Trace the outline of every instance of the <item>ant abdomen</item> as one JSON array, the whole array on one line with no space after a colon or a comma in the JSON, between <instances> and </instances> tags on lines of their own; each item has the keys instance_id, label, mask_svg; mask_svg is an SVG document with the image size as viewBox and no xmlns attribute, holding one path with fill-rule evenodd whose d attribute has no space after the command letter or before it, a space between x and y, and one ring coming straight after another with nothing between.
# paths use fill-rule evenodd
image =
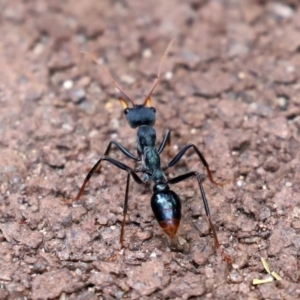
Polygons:
<instances>
[{"instance_id":1,"label":"ant abdomen","mask_svg":"<svg viewBox=\"0 0 300 300\"><path fill-rule=\"evenodd\" d=\"M179 226L181 217L181 202L179 196L174 192L170 190L161 191L155 192L152 196L151 201L151 205L154 215L160 226L164 231L171 239L174 238Z\"/></svg>"}]
</instances>

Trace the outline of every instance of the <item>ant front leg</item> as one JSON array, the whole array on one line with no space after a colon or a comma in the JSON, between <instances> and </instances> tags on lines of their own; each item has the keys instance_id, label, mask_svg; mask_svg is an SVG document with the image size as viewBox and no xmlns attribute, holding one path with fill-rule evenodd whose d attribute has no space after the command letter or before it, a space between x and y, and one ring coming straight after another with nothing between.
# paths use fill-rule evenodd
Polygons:
<instances>
[{"instance_id":1,"label":"ant front leg","mask_svg":"<svg viewBox=\"0 0 300 300\"><path fill-rule=\"evenodd\" d=\"M213 234L215 246L216 249L220 249L221 254L223 258L226 262L231 264L233 262L231 257L227 255L221 247L218 239L214 224L213 223L211 219L211 216L209 207L208 203L203 186L202 185L203 179L198 172L194 171L193 172L189 172L185 174L178 176L167 181L168 184L175 184L180 182L191 177L196 177L198 182L206 214L211 230Z\"/></svg>"},{"instance_id":2,"label":"ant front leg","mask_svg":"<svg viewBox=\"0 0 300 300\"><path fill-rule=\"evenodd\" d=\"M167 148L167 153L169 157L174 156L172 155L171 146L171 130L168 129L166 132L160 145L158 148L158 154L161 154L163 150L164 150L166 146Z\"/></svg>"},{"instance_id":3,"label":"ant front leg","mask_svg":"<svg viewBox=\"0 0 300 300\"><path fill-rule=\"evenodd\" d=\"M132 176L135 182L139 184L144 184L144 182L136 173L133 169L122 163L112 158L108 157L102 157L92 169L89 173L86 180L83 185L79 192L79 196L80 196L86 183L102 161L107 161L119 168L127 172L128 173L127 178L126 188L123 209L123 219L121 228L120 241L121 247L123 247L124 235L124 230L127 212L128 206L128 201L130 178L130 176Z\"/></svg>"},{"instance_id":4,"label":"ant front leg","mask_svg":"<svg viewBox=\"0 0 300 300\"><path fill-rule=\"evenodd\" d=\"M94 173L95 172L99 172L101 169L101 162L105 159L103 158L108 156L111 149L112 144L114 144L123 154L129 158L134 159L132 160L139 161L140 159L140 157L138 157L129 152L128 150L119 143L113 140L114 141L110 141L104 153L103 157L100 158L97 162L92 168L87 175L75 199L76 202L79 198L80 198L84 191L84 189L86 185Z\"/></svg>"},{"instance_id":5,"label":"ant front leg","mask_svg":"<svg viewBox=\"0 0 300 300\"><path fill-rule=\"evenodd\" d=\"M126 156L131 159L136 160L134 161L139 161L140 159L141 158L134 155L130 152L123 146L118 142L113 140L111 141L110 141L105 151L103 156L109 156L109 155L111 148L112 144L113 144ZM99 164L98 169L97 167L96 172L99 172L101 169L101 164Z\"/></svg>"},{"instance_id":6,"label":"ant front leg","mask_svg":"<svg viewBox=\"0 0 300 300\"><path fill-rule=\"evenodd\" d=\"M208 175L209 178L211 182L218 186L223 186L227 183L220 183L216 182L213 178L212 173L206 160L202 154L194 144L189 144L185 146L177 153L177 154L167 165L163 167L163 170L166 170L174 165L179 162L182 157L188 149L193 148L196 153L204 166L206 168Z\"/></svg>"},{"instance_id":7,"label":"ant front leg","mask_svg":"<svg viewBox=\"0 0 300 300\"><path fill-rule=\"evenodd\" d=\"M103 160L105 160L109 162L119 168L127 172L128 173L127 178L125 196L123 208L123 219L121 228L120 239L121 249L123 246L124 236L124 232L126 217L127 216L129 188L130 180L130 176L132 176L135 182L139 184L144 184L144 182L136 173L133 169L122 163L109 157L104 157Z\"/></svg>"}]
</instances>

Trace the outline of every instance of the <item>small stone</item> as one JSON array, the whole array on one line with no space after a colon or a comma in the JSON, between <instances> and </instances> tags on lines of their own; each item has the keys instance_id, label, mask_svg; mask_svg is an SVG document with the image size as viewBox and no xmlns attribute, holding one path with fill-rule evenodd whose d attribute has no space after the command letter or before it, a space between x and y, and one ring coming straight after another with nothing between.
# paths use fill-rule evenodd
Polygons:
<instances>
[{"instance_id":1,"label":"small stone","mask_svg":"<svg viewBox=\"0 0 300 300\"><path fill-rule=\"evenodd\" d=\"M153 235L152 232L148 231L138 231L136 234L136 236L139 240L144 241L150 239L152 236Z\"/></svg>"},{"instance_id":2,"label":"small stone","mask_svg":"<svg viewBox=\"0 0 300 300\"><path fill-rule=\"evenodd\" d=\"M136 80L135 78L129 75L126 74L122 76L121 79L122 82L129 85L134 83Z\"/></svg>"},{"instance_id":3,"label":"small stone","mask_svg":"<svg viewBox=\"0 0 300 300\"><path fill-rule=\"evenodd\" d=\"M259 214L259 218L261 221L265 220L271 216L271 212L269 208L268 207L264 207L260 210Z\"/></svg>"},{"instance_id":4,"label":"small stone","mask_svg":"<svg viewBox=\"0 0 300 300\"><path fill-rule=\"evenodd\" d=\"M269 9L274 15L278 17L287 19L292 17L294 13L293 9L289 6L283 3L281 3L278 1L279 2L270 3Z\"/></svg>"},{"instance_id":5,"label":"small stone","mask_svg":"<svg viewBox=\"0 0 300 300\"><path fill-rule=\"evenodd\" d=\"M82 88L85 88L90 85L91 81L91 78L87 76L85 76L81 78L78 82L78 86Z\"/></svg>"},{"instance_id":6,"label":"small stone","mask_svg":"<svg viewBox=\"0 0 300 300\"><path fill-rule=\"evenodd\" d=\"M39 275L35 276L32 282L32 294L31 298L35 300L40 299L51 299L58 298L63 292L70 294L76 291L84 286L85 284L79 276L74 276L72 272L65 269L57 270L52 271Z\"/></svg>"},{"instance_id":7,"label":"small stone","mask_svg":"<svg viewBox=\"0 0 300 300\"><path fill-rule=\"evenodd\" d=\"M271 172L276 172L279 168L280 166L278 162L274 157L269 157L271 158L268 158L264 164L264 166L263 166L266 171Z\"/></svg>"},{"instance_id":8,"label":"small stone","mask_svg":"<svg viewBox=\"0 0 300 300\"><path fill-rule=\"evenodd\" d=\"M152 56L152 52L151 49L148 48L144 49L144 50L142 54L143 57L148 58Z\"/></svg>"},{"instance_id":9,"label":"small stone","mask_svg":"<svg viewBox=\"0 0 300 300\"><path fill-rule=\"evenodd\" d=\"M290 127L286 118L282 116L271 119L264 119L259 124L262 130L269 134L271 134L282 139L289 140L291 136L291 131ZM270 108L267 108L268 111L271 112ZM261 107L260 110L264 109L265 108Z\"/></svg>"},{"instance_id":10,"label":"small stone","mask_svg":"<svg viewBox=\"0 0 300 300\"><path fill-rule=\"evenodd\" d=\"M97 220L100 225L107 225L108 223L108 218L104 216L99 216Z\"/></svg>"},{"instance_id":11,"label":"small stone","mask_svg":"<svg viewBox=\"0 0 300 300\"><path fill-rule=\"evenodd\" d=\"M192 128L190 132L192 133L190 134L196 134L197 130L194 128Z\"/></svg>"},{"instance_id":12,"label":"small stone","mask_svg":"<svg viewBox=\"0 0 300 300\"><path fill-rule=\"evenodd\" d=\"M239 283L243 281L243 277L238 271L234 269L234 271L233 269L229 275L229 280L233 283Z\"/></svg>"},{"instance_id":13,"label":"small stone","mask_svg":"<svg viewBox=\"0 0 300 300\"><path fill-rule=\"evenodd\" d=\"M63 83L63 88L67 90L68 90L72 88L74 84L72 80L68 80Z\"/></svg>"},{"instance_id":14,"label":"small stone","mask_svg":"<svg viewBox=\"0 0 300 300\"><path fill-rule=\"evenodd\" d=\"M78 104L85 100L86 96L85 90L83 89L76 89L71 92L71 100L76 104Z\"/></svg>"},{"instance_id":15,"label":"small stone","mask_svg":"<svg viewBox=\"0 0 300 300\"><path fill-rule=\"evenodd\" d=\"M68 250L67 249L63 249L65 250L59 251L57 252L57 256L59 260L64 261L69 260L70 256L70 254Z\"/></svg>"},{"instance_id":16,"label":"small stone","mask_svg":"<svg viewBox=\"0 0 300 300\"><path fill-rule=\"evenodd\" d=\"M163 263L156 260L152 260L141 264L141 266L134 268L130 268L126 271L127 279L126 284L128 285L139 294L142 298L151 294L155 291L162 288L169 280L168 275L164 271L165 269Z\"/></svg>"},{"instance_id":17,"label":"small stone","mask_svg":"<svg viewBox=\"0 0 300 300\"><path fill-rule=\"evenodd\" d=\"M181 237L178 237L178 241L180 245L183 245L187 243L187 241Z\"/></svg>"},{"instance_id":18,"label":"small stone","mask_svg":"<svg viewBox=\"0 0 300 300\"><path fill-rule=\"evenodd\" d=\"M300 238L297 238L293 240L293 243L296 249L299 250L300 248Z\"/></svg>"},{"instance_id":19,"label":"small stone","mask_svg":"<svg viewBox=\"0 0 300 300\"><path fill-rule=\"evenodd\" d=\"M193 247L191 251L192 258L195 263L200 266L202 266L206 264L210 256L213 254L214 250L210 244L205 244L205 242L203 239L203 244L198 244Z\"/></svg>"},{"instance_id":20,"label":"small stone","mask_svg":"<svg viewBox=\"0 0 300 300\"><path fill-rule=\"evenodd\" d=\"M237 186L241 187L243 185L243 181L239 180L237 182Z\"/></svg>"},{"instance_id":21,"label":"small stone","mask_svg":"<svg viewBox=\"0 0 300 300\"><path fill-rule=\"evenodd\" d=\"M56 236L58 239L64 239L66 235L64 230L60 229L62 230L59 230Z\"/></svg>"},{"instance_id":22,"label":"small stone","mask_svg":"<svg viewBox=\"0 0 300 300\"><path fill-rule=\"evenodd\" d=\"M29 90L26 94L26 100L31 101L37 101L41 99L42 95L42 90Z\"/></svg>"},{"instance_id":23,"label":"small stone","mask_svg":"<svg viewBox=\"0 0 300 300\"><path fill-rule=\"evenodd\" d=\"M276 101L277 101L278 106L282 109L286 109L288 104L288 99L285 97L277 97Z\"/></svg>"},{"instance_id":24,"label":"small stone","mask_svg":"<svg viewBox=\"0 0 300 300\"><path fill-rule=\"evenodd\" d=\"M296 220L298 221L293 221L291 225L292 227L292 228L296 229L300 229L300 220Z\"/></svg>"},{"instance_id":25,"label":"small stone","mask_svg":"<svg viewBox=\"0 0 300 300\"><path fill-rule=\"evenodd\" d=\"M32 205L31 208L32 213L33 212L37 212L39 208L37 205Z\"/></svg>"},{"instance_id":26,"label":"small stone","mask_svg":"<svg viewBox=\"0 0 300 300\"><path fill-rule=\"evenodd\" d=\"M246 74L243 72L239 72L238 74L238 78L242 80L246 78Z\"/></svg>"},{"instance_id":27,"label":"small stone","mask_svg":"<svg viewBox=\"0 0 300 300\"><path fill-rule=\"evenodd\" d=\"M158 298L167 299L186 299L195 298L200 299L202 294L204 294L206 290L205 291L205 286L203 283L203 279L199 274L195 274L190 272L186 272L188 273L183 276L185 277L181 277L177 278L168 285L165 289L161 291L161 297ZM212 299L214 298L212 297L208 297L207 299L211 298Z\"/></svg>"},{"instance_id":28,"label":"small stone","mask_svg":"<svg viewBox=\"0 0 300 300\"><path fill-rule=\"evenodd\" d=\"M97 286L97 288L99 288L104 287L113 283L114 281L114 280L111 275L102 273L98 272L100 273L96 273L92 274L89 280L89 283Z\"/></svg>"},{"instance_id":29,"label":"small stone","mask_svg":"<svg viewBox=\"0 0 300 300\"><path fill-rule=\"evenodd\" d=\"M166 72L165 75L165 79L170 80L172 79L174 74L172 73L174 72L168 71L170 72Z\"/></svg>"},{"instance_id":30,"label":"small stone","mask_svg":"<svg viewBox=\"0 0 300 300\"><path fill-rule=\"evenodd\" d=\"M120 123L118 119L111 119L111 121L109 123L109 128L113 130L118 130L120 126Z\"/></svg>"}]
</instances>

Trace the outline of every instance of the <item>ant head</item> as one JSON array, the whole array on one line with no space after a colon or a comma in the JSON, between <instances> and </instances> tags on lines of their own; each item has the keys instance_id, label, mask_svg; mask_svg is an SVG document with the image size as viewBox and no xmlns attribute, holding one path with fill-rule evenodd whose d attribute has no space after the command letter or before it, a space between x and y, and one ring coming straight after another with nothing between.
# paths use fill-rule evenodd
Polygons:
<instances>
[{"instance_id":1,"label":"ant head","mask_svg":"<svg viewBox=\"0 0 300 300\"><path fill-rule=\"evenodd\" d=\"M124 110L124 114L130 127L132 128L136 128L142 125L145 125L152 126L155 124L156 116L156 111L154 107L151 107L151 98L147 97L143 105L135 105L132 101L133 107L129 108L127 103L123 98L119 98L119 100Z\"/></svg>"}]
</instances>

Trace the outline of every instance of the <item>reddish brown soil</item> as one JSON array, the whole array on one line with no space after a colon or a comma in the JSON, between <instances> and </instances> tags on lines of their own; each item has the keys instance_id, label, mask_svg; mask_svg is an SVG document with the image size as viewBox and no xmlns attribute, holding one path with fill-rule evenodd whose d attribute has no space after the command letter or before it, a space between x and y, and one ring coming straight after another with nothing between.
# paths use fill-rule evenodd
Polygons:
<instances>
[{"instance_id":1,"label":"reddish brown soil","mask_svg":"<svg viewBox=\"0 0 300 300\"><path fill-rule=\"evenodd\" d=\"M107 0L63 1L1 0L0 5L0 167L0 299L257 299L296 299L300 297L299 251L300 247L300 163L299 158L300 136L300 7L297 0L280 2L227 0L221 1L190 0L186 1L117 1ZM80 50L91 52L101 59L117 81L137 102L141 101L151 86L164 50L173 37L174 43L163 67L163 78L153 94L153 104L157 110L156 130L160 141L167 127L172 130L172 150L174 154L187 143L194 143L204 154L210 165L216 180L230 182L222 189L205 180L204 186L222 247L235 260L231 266L224 262L219 253L215 251L196 180L188 180L172 187L182 198L183 217L175 246L171 244L154 219L150 206L151 191L132 182L130 190L129 212L125 233L125 249L119 253L119 238L126 179L126 173L109 164L103 164L102 173L93 177L80 201L70 204L76 195L88 171L104 152L109 141L115 138L134 153L136 131L129 128L123 116L122 108L117 100L118 93L107 78ZM168 171L169 178L191 170L205 171L197 156L191 150L177 166ZM263 256L283 280L257 286L252 285L252 279L268 277L260 261ZM134 163L113 149L111 156L133 167ZM171 160L165 152L162 156L163 165Z\"/></svg>"}]
</instances>

